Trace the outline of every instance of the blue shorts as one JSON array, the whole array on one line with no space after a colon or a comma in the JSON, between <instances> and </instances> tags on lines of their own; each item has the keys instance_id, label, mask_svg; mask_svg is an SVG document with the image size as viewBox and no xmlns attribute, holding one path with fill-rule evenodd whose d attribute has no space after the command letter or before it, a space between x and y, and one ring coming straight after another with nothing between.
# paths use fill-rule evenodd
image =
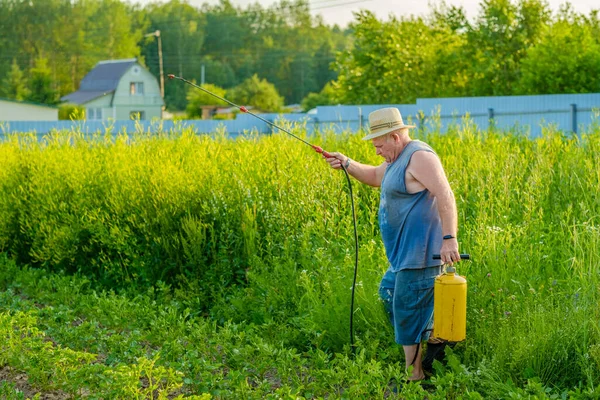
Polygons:
<instances>
[{"instance_id":1,"label":"blue shorts","mask_svg":"<svg viewBox=\"0 0 600 400\"><path fill-rule=\"evenodd\" d=\"M433 289L436 276L442 272L442 265L420 269L406 269L393 273L391 268L387 270L380 284L379 293L394 329L396 343L403 345L413 345L429 338L430 330L433 325Z\"/></svg>"}]
</instances>

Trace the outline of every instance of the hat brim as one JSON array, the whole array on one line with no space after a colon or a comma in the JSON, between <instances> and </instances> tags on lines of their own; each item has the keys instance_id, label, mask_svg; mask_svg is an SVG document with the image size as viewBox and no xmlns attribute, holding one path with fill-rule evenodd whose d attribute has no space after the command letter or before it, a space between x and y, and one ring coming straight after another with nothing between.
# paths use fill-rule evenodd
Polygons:
<instances>
[{"instance_id":1,"label":"hat brim","mask_svg":"<svg viewBox=\"0 0 600 400\"><path fill-rule=\"evenodd\" d=\"M402 126L397 126L390 128L383 129L373 133L371 133L366 136L361 139L363 140L368 140L385 135L385 134L398 130L406 128L416 128L416 126L412 125L400 125Z\"/></svg>"}]
</instances>

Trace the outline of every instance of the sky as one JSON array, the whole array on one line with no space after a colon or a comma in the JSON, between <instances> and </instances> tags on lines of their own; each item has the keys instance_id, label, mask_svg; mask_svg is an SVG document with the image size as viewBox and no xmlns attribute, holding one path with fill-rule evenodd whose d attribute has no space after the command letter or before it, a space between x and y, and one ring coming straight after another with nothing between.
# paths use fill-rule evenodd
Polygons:
<instances>
[{"instance_id":1,"label":"sky","mask_svg":"<svg viewBox=\"0 0 600 400\"><path fill-rule=\"evenodd\" d=\"M375 13L379 19L386 20L391 13L397 16L422 15L428 14L431 5L441 3L435 0L308 0L314 15L321 14L326 24L330 25L337 24L341 26L345 26L354 19L352 12L362 9L367 9ZM462 5L466 12L467 16L471 19L477 16L481 0L446 0L447 5ZM600 9L600 0L571 0L570 3L577 12L588 14L593 9ZM231 0L231 2L244 8L249 4L258 2L264 6L272 5L277 0ZM546 0L552 10L557 11L559 7L566 0ZM219 0L188 0L191 5L199 6L203 3L216 4ZM136 0L143 4L152 0Z\"/></svg>"}]
</instances>

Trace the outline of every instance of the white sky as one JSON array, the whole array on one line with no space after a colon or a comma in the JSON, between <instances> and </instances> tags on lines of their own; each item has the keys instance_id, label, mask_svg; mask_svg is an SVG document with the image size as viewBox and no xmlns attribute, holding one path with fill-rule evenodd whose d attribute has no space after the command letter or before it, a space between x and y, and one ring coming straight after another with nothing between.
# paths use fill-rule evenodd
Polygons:
<instances>
[{"instance_id":1,"label":"white sky","mask_svg":"<svg viewBox=\"0 0 600 400\"><path fill-rule=\"evenodd\" d=\"M439 4L440 0L309 0L313 14L321 14L326 24L337 24L343 27L353 20L352 12L362 9L372 10L380 19L386 20L391 13L397 16L406 15L426 15L430 9L430 4ZM478 13L481 0L446 0L446 4L453 5L462 5L470 19L474 18ZM600 9L600 0L571 0L570 2L575 10L580 13L589 14L592 9ZM275 3L277 0L230 0L245 9L248 4L257 2L265 6ZM557 11L559 7L566 0L546 0L552 10ZM191 5L199 6L203 3L217 4L217 0L188 0ZM144 4L152 0L136 0Z\"/></svg>"}]
</instances>

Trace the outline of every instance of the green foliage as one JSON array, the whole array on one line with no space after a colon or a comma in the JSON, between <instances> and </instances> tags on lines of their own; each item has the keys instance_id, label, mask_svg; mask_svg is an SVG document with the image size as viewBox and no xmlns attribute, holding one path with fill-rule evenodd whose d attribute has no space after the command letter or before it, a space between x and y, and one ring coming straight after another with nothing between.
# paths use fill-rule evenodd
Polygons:
<instances>
[{"instance_id":1,"label":"green foliage","mask_svg":"<svg viewBox=\"0 0 600 400\"><path fill-rule=\"evenodd\" d=\"M530 49L522 63L519 87L520 92L524 94L549 93L575 93L600 92L600 39L597 32L580 18L572 16L570 20L566 18L558 21L546 29L539 42Z\"/></svg>"},{"instance_id":2,"label":"green foliage","mask_svg":"<svg viewBox=\"0 0 600 400\"><path fill-rule=\"evenodd\" d=\"M307 0L283 0L268 7L252 4L242 8L227 0L197 7L180 0L149 4L143 7L115 0L61 2L53 0L40 3L0 2L0 24L13 34L0 38L3 55L0 64L4 97L55 104L60 97L77 90L82 78L101 60L138 57L158 79L159 71L158 39L147 34L160 29L164 71L200 82L204 71L205 82L230 90L257 74L272 84L287 103L299 103L304 99L308 109L316 104L345 103L409 103L420 97L439 97L563 93L584 93L598 91L598 61L600 30L597 11L586 15L576 13L566 5L553 15L544 0L482 0L477 17L469 21L463 8L441 4L424 17L407 16L381 21L368 11L359 12L348 30L325 25L320 17L313 17ZM166 83L165 88L166 106L171 112L187 109L187 92L185 86Z\"/></svg>"},{"instance_id":3,"label":"green foliage","mask_svg":"<svg viewBox=\"0 0 600 400\"><path fill-rule=\"evenodd\" d=\"M205 68L205 80L221 87L234 87L238 82L236 77L236 73L232 67L232 66L225 62L212 59L211 55L202 59L202 64Z\"/></svg>"},{"instance_id":4,"label":"green foliage","mask_svg":"<svg viewBox=\"0 0 600 400\"><path fill-rule=\"evenodd\" d=\"M42 389L59 389L72 395L81 394L83 389L103 397L116 398L149 398L168 399L167 395L173 393L182 386L181 374L170 368L155 365L159 358L157 353L153 358L139 357L133 365L120 363L110 367L97 363L97 355L82 351L77 351L45 340L45 334L37 328L37 313L33 310L28 312L0 313L0 333L4 339L0 359L0 363L27 372L29 382Z\"/></svg>"},{"instance_id":5,"label":"green foliage","mask_svg":"<svg viewBox=\"0 0 600 400\"><path fill-rule=\"evenodd\" d=\"M550 14L547 3L541 0L521 0L514 2L510 0L485 0L480 3L481 9L475 25L466 31L467 45L463 50L464 56L470 64L470 78L469 89L470 95L481 96L508 95L514 93L519 77L521 61L531 46L538 42L542 31L550 22Z\"/></svg>"},{"instance_id":6,"label":"green foliage","mask_svg":"<svg viewBox=\"0 0 600 400\"><path fill-rule=\"evenodd\" d=\"M186 109L187 116L191 119L202 118L202 110L201 106L209 105L220 106L225 106L227 103L199 89L192 88L188 90L187 99L188 103ZM220 87L210 84L206 84L201 87L223 98L226 96L226 91Z\"/></svg>"},{"instance_id":7,"label":"green foliage","mask_svg":"<svg viewBox=\"0 0 600 400\"><path fill-rule=\"evenodd\" d=\"M380 22L372 13L365 11L358 14L352 26L354 36L352 46L338 55L334 68L339 74L334 86L337 95L344 103L363 104L409 103L420 97L488 96L521 94L586 93L600 90L598 84L600 32L597 13L593 12L587 17L576 13L566 5L555 16L551 15L548 4L541 0L482 0L478 17L472 22L467 19L462 8L443 4L433 9L429 18L407 17Z\"/></svg>"},{"instance_id":8,"label":"green foliage","mask_svg":"<svg viewBox=\"0 0 600 400\"><path fill-rule=\"evenodd\" d=\"M28 77L29 86L35 88L31 100L45 102L52 104L56 103L59 97L77 90L81 80L99 60L129 58L140 55L138 44L141 40L145 22L136 21L133 10L124 3L117 0L104 0L89 2L82 1L66 2L55 1L33 2L0 2L1 25L12 34L2 41L2 53L9 61L15 58ZM0 72L4 76L12 66L0 62ZM32 68L31 63L36 60L37 65ZM36 82L31 81L36 74Z\"/></svg>"},{"instance_id":9,"label":"green foliage","mask_svg":"<svg viewBox=\"0 0 600 400\"><path fill-rule=\"evenodd\" d=\"M255 74L247 79L239 85L227 91L227 96L235 103L242 105L251 106L262 111L273 112L280 112L283 108L284 102L274 85L270 83L265 79L261 79Z\"/></svg>"},{"instance_id":10,"label":"green foliage","mask_svg":"<svg viewBox=\"0 0 600 400\"><path fill-rule=\"evenodd\" d=\"M140 18L149 22L145 33L160 30L162 45L163 67L164 73L174 73L187 79L200 81L200 73L203 60L196 55L202 54L201 50L204 42L206 25L205 16L200 10L184 1L175 0L164 3L149 3L140 11ZM160 71L159 64L158 41L156 37L150 36L140 43L141 53L150 71L158 78ZM165 82L165 101L169 110L186 110L186 87L182 85L169 84ZM217 82L210 79L211 84Z\"/></svg>"},{"instance_id":11,"label":"green foliage","mask_svg":"<svg viewBox=\"0 0 600 400\"><path fill-rule=\"evenodd\" d=\"M425 20L418 18L396 20L392 18L387 22L380 21L370 12L364 11L356 15L357 21L353 24L355 40L353 48L341 54L336 61L336 70L340 73L335 85L342 102L354 104L378 104L410 103L415 101L417 97L438 97L463 95L468 81L468 71L459 51L465 43L465 37L445 26L430 26Z\"/></svg>"},{"instance_id":12,"label":"green foliage","mask_svg":"<svg viewBox=\"0 0 600 400\"><path fill-rule=\"evenodd\" d=\"M521 290L522 282L532 283L531 265L509 264L513 288L496 289L504 271L499 268L482 282L478 278L491 264L485 252L475 269L461 264L459 269L468 271L470 309L469 334L466 342L447 352L445 365L435 362L435 373L426 386L401 383L405 377L400 348L392 344L385 321L374 321L361 329L356 356L350 356L346 345L341 353L316 349L326 331L302 331L316 344L301 351L288 345L297 330L297 321L305 316L253 324L248 322L216 324L209 319L200 317L194 303L197 291L174 289L160 283L146 291L133 291L128 295L102 290L85 277L49 273L43 270L18 267L5 257L0 257L0 331L4 340L0 346L0 363L26 375L29 383L42 392L59 390L77 397L82 393L103 398L158 398L186 398L207 400L211 398L318 398L322 397L383 399L396 397L408 399L558 398L593 399L599 385L600 353L594 314L597 310L594 283L575 297L572 289L586 283L577 274L545 288ZM271 277L272 296L289 296L295 284ZM325 326L335 329L341 314L332 312ZM293 278L295 269L291 263L275 272L280 279L284 270ZM368 276L373 262L362 260L361 278ZM363 306L374 299L364 295L356 315L362 319ZM12 395L13 385L0 385L0 394ZM326 308L332 303L325 296L319 308ZM378 330L383 330L388 339L377 340ZM491 234L492 244L500 232L494 229ZM505 311L508 306L512 312L508 317Z\"/></svg>"},{"instance_id":13,"label":"green foliage","mask_svg":"<svg viewBox=\"0 0 600 400\"><path fill-rule=\"evenodd\" d=\"M85 108L77 105L71 104L60 104L59 109L58 116L59 120L85 120Z\"/></svg>"},{"instance_id":14,"label":"green foliage","mask_svg":"<svg viewBox=\"0 0 600 400\"><path fill-rule=\"evenodd\" d=\"M211 5L207 3L196 7L184 1L174 0L164 3L152 3L142 6L118 0L82 1L62 2L53 0L41 2L0 1L0 25L12 34L0 37L0 45L3 57L0 61L0 76L6 77L11 70L13 58L27 77L33 61L45 57L52 76L52 87L58 98L77 90L82 79L100 60L138 57L158 79L159 73L158 39L145 34L161 30L163 71L199 81L204 65L206 82L227 88L238 85L258 71L275 85L288 102L298 102L309 93L320 91L324 84L338 76L329 67L335 56L335 52L345 47L347 35L339 29L325 26L319 17L313 17L305 0L279 2L266 8L256 4L249 5L244 9L226 1ZM166 106L170 111L184 110L186 106L186 91L179 85L165 85Z\"/></svg>"},{"instance_id":15,"label":"green foliage","mask_svg":"<svg viewBox=\"0 0 600 400\"><path fill-rule=\"evenodd\" d=\"M1 96L11 99L22 101L30 96L30 92L27 86L27 81L24 75L16 61L14 58L11 67L11 68L6 77L2 82L2 89Z\"/></svg>"},{"instance_id":16,"label":"green foliage","mask_svg":"<svg viewBox=\"0 0 600 400\"><path fill-rule=\"evenodd\" d=\"M387 265L377 226L378 191L361 185L354 186L358 210L360 260L354 323L362 359L346 358L353 259L352 225L344 177L315 158L315 154L283 134L260 137L251 134L229 141L220 133L199 137L189 131L127 137L107 135L85 140L79 132L56 132L40 144L33 136L12 136L0 145L0 248L20 263L42 268L22 274L14 267L0 268L0 286L24 292L0 296L5 308L27 306L26 313L47 302L54 306L38 311L45 323L31 323L76 352L105 355L106 365L127 365L134 375L150 368L148 349L161 350L161 358L154 365L181 371L196 393L224 391L233 398L283 393L306 397L328 396L378 398L389 393L388 383L403 377L402 359L377 296L377 287ZM434 147L442 159L458 203L461 249L474 255L475 262L457 267L469 282L468 340L456 347L456 357L435 383L440 397L504 398L507 392L517 397L554 390L551 395L572 391L582 398L600 384L600 336L597 330L600 238L596 215L600 212L594 189L599 186L600 133L596 125L574 138L548 128L538 140L496 131L476 131L468 120L443 135L433 130L420 136ZM358 134L323 134L310 140L372 165L380 160ZM17 333L9 363L28 370L36 367L15 357L26 347L52 357L85 357L21 341ZM41 385L72 380L54 377L54 360L29 376ZM407 385L400 389L407 397L422 398L422 387ZM64 270L87 278L43 277ZM131 381L113 378L114 385L127 388ZM291 130L302 137L306 133L292 124ZM170 370L155 370L168 381ZM106 286L121 293L100 292Z\"/></svg>"},{"instance_id":17,"label":"green foliage","mask_svg":"<svg viewBox=\"0 0 600 400\"><path fill-rule=\"evenodd\" d=\"M318 106L331 105L339 104L337 97L336 92L331 81L324 86L320 93L311 93L302 100L302 109L306 112Z\"/></svg>"},{"instance_id":18,"label":"green foliage","mask_svg":"<svg viewBox=\"0 0 600 400\"><path fill-rule=\"evenodd\" d=\"M305 0L278 2L266 8L258 4L252 4L243 9L229 1L222 1L213 5L205 4L198 9L176 0L163 5L148 6L144 9L151 22L152 29L159 29L163 38L163 54L165 70L174 71L187 78L201 81L202 66L205 72L205 82L229 89L258 73L276 86L280 94L289 102L299 102L310 92L320 91L324 84L338 75L330 69L330 63L334 60L336 51L342 49L346 43L346 35L338 30L325 26L320 19L312 16ZM166 96L169 109L185 109L185 95L174 85L167 85ZM141 49L152 72L158 74L157 48L154 42L146 42Z\"/></svg>"},{"instance_id":19,"label":"green foliage","mask_svg":"<svg viewBox=\"0 0 600 400\"><path fill-rule=\"evenodd\" d=\"M45 104L55 104L58 102L57 93L53 87L52 73L48 65L48 59L39 57L35 61L35 66L30 70L29 89L29 93L27 100L34 102Z\"/></svg>"}]
</instances>

